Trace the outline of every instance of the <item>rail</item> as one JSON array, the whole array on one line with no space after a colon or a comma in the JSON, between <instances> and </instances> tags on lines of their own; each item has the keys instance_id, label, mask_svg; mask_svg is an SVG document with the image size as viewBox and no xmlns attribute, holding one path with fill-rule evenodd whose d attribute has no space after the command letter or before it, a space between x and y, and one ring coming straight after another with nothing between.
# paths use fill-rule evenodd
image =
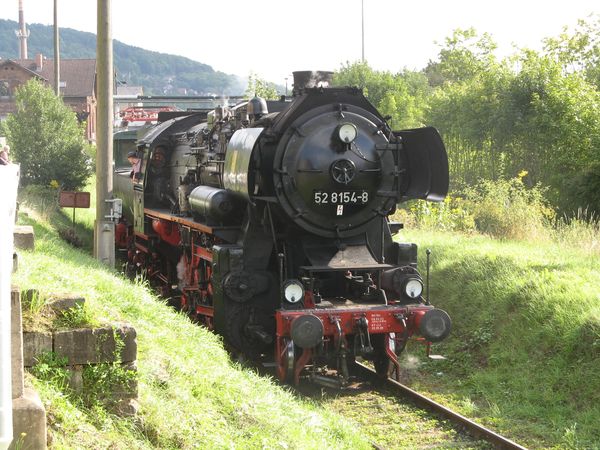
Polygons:
<instances>
[{"instance_id":1,"label":"rail","mask_svg":"<svg viewBox=\"0 0 600 450\"><path fill-rule=\"evenodd\" d=\"M450 421L463 427L472 436L489 442L497 448L502 449L511 449L526 450L526 448L505 437L504 437L485 427L440 404L429 398L392 379L387 379L386 385L391 391L409 399L419 406L442 416ZM361 363L356 364L365 377L373 379L376 375L374 371Z\"/></svg>"}]
</instances>

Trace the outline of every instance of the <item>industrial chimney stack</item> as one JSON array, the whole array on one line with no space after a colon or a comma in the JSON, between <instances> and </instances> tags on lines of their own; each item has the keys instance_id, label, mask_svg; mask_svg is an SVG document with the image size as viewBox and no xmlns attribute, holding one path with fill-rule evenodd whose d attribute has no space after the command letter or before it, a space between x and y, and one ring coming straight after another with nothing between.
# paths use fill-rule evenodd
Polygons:
<instances>
[{"instance_id":1,"label":"industrial chimney stack","mask_svg":"<svg viewBox=\"0 0 600 450\"><path fill-rule=\"evenodd\" d=\"M24 19L23 4L23 0L19 0L19 30L15 31L16 35L20 42L20 59L28 59L27 44L27 39L29 36L29 30L27 30Z\"/></svg>"}]
</instances>

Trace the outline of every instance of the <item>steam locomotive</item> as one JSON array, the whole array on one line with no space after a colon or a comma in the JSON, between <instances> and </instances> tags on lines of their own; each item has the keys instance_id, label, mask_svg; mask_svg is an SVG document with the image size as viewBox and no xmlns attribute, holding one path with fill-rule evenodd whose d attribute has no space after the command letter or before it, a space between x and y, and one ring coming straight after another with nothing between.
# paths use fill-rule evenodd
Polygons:
<instances>
[{"instance_id":1,"label":"steam locomotive","mask_svg":"<svg viewBox=\"0 0 600 450\"><path fill-rule=\"evenodd\" d=\"M358 88L329 88L331 72L295 72L293 97L269 102L257 97L230 107L222 106L210 111L173 113L154 126L140 130L136 137L115 142L115 193L123 202L124 214L116 228L116 246L127 253L128 266L145 273L149 280L180 308L221 335L230 346L251 357L273 358L279 379L296 384L304 376L324 385L341 386L350 378L356 357L371 361L382 378L395 369L399 374L398 357L411 337L428 343L444 340L452 328L448 314L432 306L423 294L423 280L417 269L417 245L391 239L401 226L388 220L398 204L409 199L443 200L448 190L448 161L443 143L435 128L394 131ZM124 161L128 141L141 161L134 171Z\"/></svg>"}]
</instances>

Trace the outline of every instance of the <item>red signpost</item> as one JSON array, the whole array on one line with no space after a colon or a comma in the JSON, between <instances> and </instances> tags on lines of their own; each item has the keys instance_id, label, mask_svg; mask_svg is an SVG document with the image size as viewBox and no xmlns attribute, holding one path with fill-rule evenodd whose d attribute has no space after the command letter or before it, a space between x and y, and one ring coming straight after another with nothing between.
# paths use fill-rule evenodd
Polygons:
<instances>
[{"instance_id":1,"label":"red signpost","mask_svg":"<svg viewBox=\"0 0 600 450\"><path fill-rule=\"evenodd\" d=\"M65 191L61 191L59 199L59 206L62 207L85 208L90 208L90 192L79 192Z\"/></svg>"},{"instance_id":2,"label":"red signpost","mask_svg":"<svg viewBox=\"0 0 600 450\"><path fill-rule=\"evenodd\" d=\"M73 211L72 226L74 231L75 223L75 212L76 208L90 208L90 192L61 191L59 198L59 207L72 207Z\"/></svg>"}]
</instances>

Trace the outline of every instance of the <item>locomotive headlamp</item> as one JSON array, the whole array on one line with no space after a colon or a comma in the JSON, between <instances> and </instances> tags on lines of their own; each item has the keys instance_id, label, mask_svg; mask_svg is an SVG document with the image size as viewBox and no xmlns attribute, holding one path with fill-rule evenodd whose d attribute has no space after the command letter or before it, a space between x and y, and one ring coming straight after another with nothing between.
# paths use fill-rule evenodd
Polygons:
<instances>
[{"instance_id":1,"label":"locomotive headlamp","mask_svg":"<svg viewBox=\"0 0 600 450\"><path fill-rule=\"evenodd\" d=\"M404 287L404 292L409 298L413 299L417 298L422 295L423 289L423 285L420 279L414 278L410 278L405 281Z\"/></svg>"},{"instance_id":2,"label":"locomotive headlamp","mask_svg":"<svg viewBox=\"0 0 600 450\"><path fill-rule=\"evenodd\" d=\"M345 143L351 143L356 139L357 135L357 128L354 124L350 123L342 123L338 128L338 135L341 141Z\"/></svg>"},{"instance_id":3,"label":"locomotive headlamp","mask_svg":"<svg viewBox=\"0 0 600 450\"><path fill-rule=\"evenodd\" d=\"M299 301L303 300L304 296L304 288L301 282L297 280L288 280L284 285L283 292L284 290L284 296L287 302L295 304L299 302Z\"/></svg>"}]
</instances>

